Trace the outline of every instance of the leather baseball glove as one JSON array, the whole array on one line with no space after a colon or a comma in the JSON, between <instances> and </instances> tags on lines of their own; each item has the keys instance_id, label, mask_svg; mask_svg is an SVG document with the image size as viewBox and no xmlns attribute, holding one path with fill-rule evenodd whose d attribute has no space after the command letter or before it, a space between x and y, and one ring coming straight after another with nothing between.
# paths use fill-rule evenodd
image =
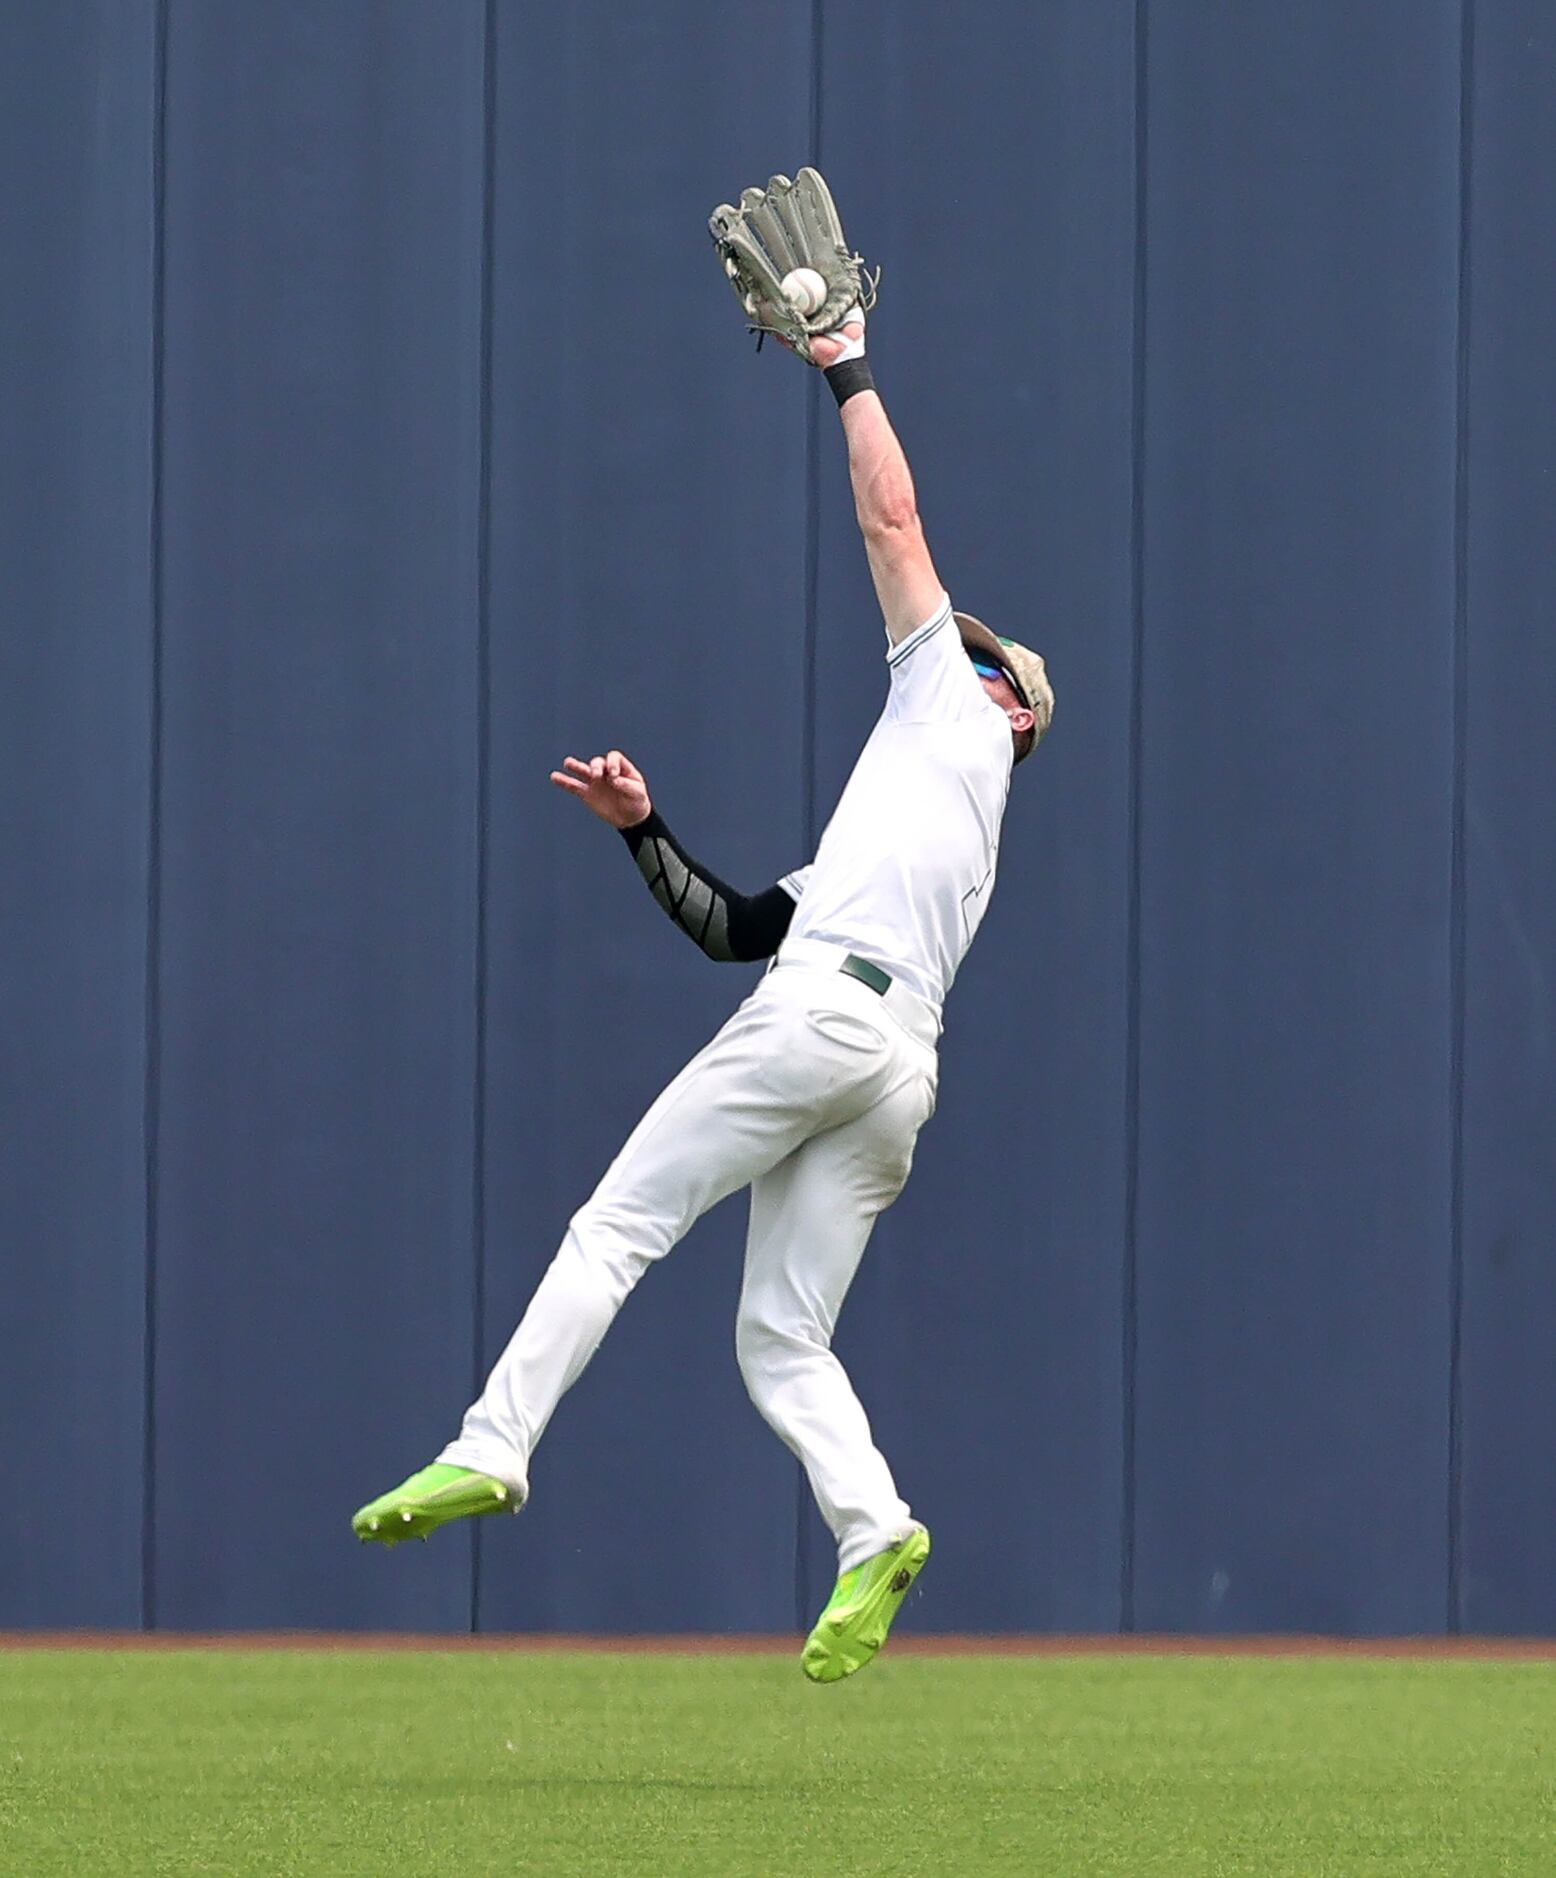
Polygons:
<instances>
[{"instance_id":1,"label":"leather baseball glove","mask_svg":"<svg viewBox=\"0 0 1556 1878\"><path fill-rule=\"evenodd\" d=\"M855 308L866 313L875 303L879 271L869 272L861 256L849 250L831 193L817 170L802 167L794 180L774 174L765 189L745 188L738 207L723 203L711 215L709 227L726 274L746 314L749 329L761 335L772 333L811 363L810 338L833 332ZM782 282L800 268L815 270L826 291L820 306L808 313L784 294Z\"/></svg>"}]
</instances>

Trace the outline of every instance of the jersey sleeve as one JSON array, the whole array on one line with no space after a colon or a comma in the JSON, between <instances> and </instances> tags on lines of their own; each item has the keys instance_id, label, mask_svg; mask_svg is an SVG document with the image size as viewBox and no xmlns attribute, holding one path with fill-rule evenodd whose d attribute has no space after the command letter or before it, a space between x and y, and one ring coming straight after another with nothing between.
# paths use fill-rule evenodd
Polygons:
<instances>
[{"instance_id":1,"label":"jersey sleeve","mask_svg":"<svg viewBox=\"0 0 1556 1878\"><path fill-rule=\"evenodd\" d=\"M812 873L814 863L806 865L783 876L777 884L798 904Z\"/></svg>"},{"instance_id":2,"label":"jersey sleeve","mask_svg":"<svg viewBox=\"0 0 1556 1878\"><path fill-rule=\"evenodd\" d=\"M887 651L891 687L884 716L902 723L950 722L968 718L991 707L963 646L948 597L944 597L935 615Z\"/></svg>"}]
</instances>

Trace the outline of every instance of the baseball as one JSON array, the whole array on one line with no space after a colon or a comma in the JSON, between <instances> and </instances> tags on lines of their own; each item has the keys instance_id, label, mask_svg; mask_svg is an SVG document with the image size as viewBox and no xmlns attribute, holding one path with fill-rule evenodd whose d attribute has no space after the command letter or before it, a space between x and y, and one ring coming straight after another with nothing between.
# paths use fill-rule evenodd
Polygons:
<instances>
[{"instance_id":1,"label":"baseball","mask_svg":"<svg viewBox=\"0 0 1556 1878\"><path fill-rule=\"evenodd\" d=\"M783 279L781 285L784 296L797 313L807 316L815 314L825 302L827 291L826 284L820 273L814 269L802 267L792 270Z\"/></svg>"}]
</instances>

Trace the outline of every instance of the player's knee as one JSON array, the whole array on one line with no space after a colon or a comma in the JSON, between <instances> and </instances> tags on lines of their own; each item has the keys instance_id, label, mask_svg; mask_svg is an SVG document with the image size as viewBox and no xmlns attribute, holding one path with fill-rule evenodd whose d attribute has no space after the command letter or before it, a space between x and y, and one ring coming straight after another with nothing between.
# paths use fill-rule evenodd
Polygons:
<instances>
[{"instance_id":1,"label":"player's knee","mask_svg":"<svg viewBox=\"0 0 1556 1878\"><path fill-rule=\"evenodd\" d=\"M735 1328L735 1349L738 1369L749 1393L755 1395L754 1381L762 1375L764 1367L763 1358L765 1346L764 1328L760 1321L742 1312L737 1318Z\"/></svg>"},{"instance_id":2,"label":"player's knee","mask_svg":"<svg viewBox=\"0 0 1556 1878\"><path fill-rule=\"evenodd\" d=\"M569 1222L567 1237L583 1259L620 1270L634 1282L648 1266L668 1254L679 1237L672 1226L645 1216L641 1210L595 1197L578 1210Z\"/></svg>"},{"instance_id":3,"label":"player's knee","mask_svg":"<svg viewBox=\"0 0 1556 1878\"><path fill-rule=\"evenodd\" d=\"M749 1395L759 1408L784 1381L791 1370L827 1353L828 1342L814 1325L780 1324L765 1314L744 1310L737 1317L735 1338L737 1363Z\"/></svg>"}]
</instances>

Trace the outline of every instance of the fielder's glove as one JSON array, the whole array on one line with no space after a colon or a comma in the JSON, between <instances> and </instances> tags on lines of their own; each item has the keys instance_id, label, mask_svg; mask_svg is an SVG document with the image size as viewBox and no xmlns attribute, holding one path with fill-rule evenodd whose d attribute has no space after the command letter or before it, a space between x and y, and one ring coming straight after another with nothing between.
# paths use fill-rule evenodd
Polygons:
<instances>
[{"instance_id":1,"label":"fielder's glove","mask_svg":"<svg viewBox=\"0 0 1556 1878\"><path fill-rule=\"evenodd\" d=\"M744 189L738 208L724 203L713 212L708 225L730 283L746 314L750 331L778 336L812 364L810 339L839 329L851 314L859 320L875 303L879 271L869 273L861 256L849 250L829 188L815 168L801 168L793 182L783 175L774 175L765 189ZM808 313L784 294L782 283L795 269L814 269L826 289L820 305Z\"/></svg>"}]
</instances>

